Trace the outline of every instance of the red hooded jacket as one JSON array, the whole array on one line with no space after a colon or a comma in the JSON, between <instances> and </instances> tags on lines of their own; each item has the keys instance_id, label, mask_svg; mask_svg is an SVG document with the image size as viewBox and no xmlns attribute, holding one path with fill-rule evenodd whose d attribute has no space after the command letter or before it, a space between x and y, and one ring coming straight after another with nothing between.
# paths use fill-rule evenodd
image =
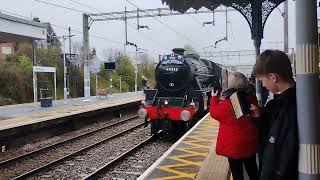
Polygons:
<instances>
[{"instance_id":1,"label":"red hooded jacket","mask_svg":"<svg viewBox=\"0 0 320 180\"><path fill-rule=\"evenodd\" d=\"M213 96L210 103L210 114L215 120L219 121L219 129L218 136L216 144L216 153L223 156L234 159L246 158L254 156L257 152L258 142L258 129L254 123L253 125L252 119L249 115L245 115L236 120L235 116L229 99L223 99L220 103L219 96ZM252 97L248 97L252 103L252 104L256 104L256 100L254 96L250 96Z\"/></svg>"}]
</instances>

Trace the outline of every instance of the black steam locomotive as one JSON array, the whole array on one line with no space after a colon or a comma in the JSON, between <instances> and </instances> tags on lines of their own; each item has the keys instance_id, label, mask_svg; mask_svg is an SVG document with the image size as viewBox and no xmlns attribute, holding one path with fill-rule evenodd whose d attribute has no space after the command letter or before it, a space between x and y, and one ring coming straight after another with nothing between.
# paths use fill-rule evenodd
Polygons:
<instances>
[{"instance_id":1,"label":"black steam locomotive","mask_svg":"<svg viewBox=\"0 0 320 180\"><path fill-rule=\"evenodd\" d=\"M151 133L156 133L160 130L170 133L173 132L175 133L184 132L193 125L208 112L208 106L210 105L211 93L212 89L220 89L225 88L227 81L228 71L212 61L202 59L196 54L184 54L185 49L179 48L173 49L173 54L163 56L155 69L156 85L155 89L151 89L145 90L146 97L144 102L138 112L139 116L151 121Z\"/></svg>"}]
</instances>

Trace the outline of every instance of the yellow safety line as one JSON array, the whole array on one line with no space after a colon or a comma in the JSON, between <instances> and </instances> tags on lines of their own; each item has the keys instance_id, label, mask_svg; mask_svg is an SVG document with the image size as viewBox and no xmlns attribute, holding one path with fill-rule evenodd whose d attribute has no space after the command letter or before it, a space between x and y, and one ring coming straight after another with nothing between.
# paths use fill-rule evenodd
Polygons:
<instances>
[{"instance_id":1,"label":"yellow safety line","mask_svg":"<svg viewBox=\"0 0 320 180\"><path fill-rule=\"evenodd\" d=\"M171 165L163 166L159 167L159 169L175 174L176 175L171 176L161 177L162 178L157 178L158 180L163 179L168 179L185 178L190 178L194 179L196 175L196 173L187 173L180 171L172 169L173 168L181 167L185 166L189 166L185 164L173 164L175 165Z\"/></svg>"},{"instance_id":2,"label":"yellow safety line","mask_svg":"<svg viewBox=\"0 0 320 180\"><path fill-rule=\"evenodd\" d=\"M203 153L195 151L192 151L191 148L182 148L177 148L177 150L188 153L196 155L205 155L205 157L208 153L209 152ZM192 148L192 149L196 149L194 148ZM197 149L199 149L198 147Z\"/></svg>"},{"instance_id":3,"label":"yellow safety line","mask_svg":"<svg viewBox=\"0 0 320 180\"><path fill-rule=\"evenodd\" d=\"M195 179L197 173L186 173L175 169L175 168L182 167L194 166L201 167L203 164L205 159L208 154L211 147L216 141L218 129L218 123L214 122L211 117L207 119L198 127L187 138L188 140L183 141L182 144L189 145L192 147L184 148L177 148L176 150L184 153L183 155L173 156L168 157L168 159L174 160L181 164L173 164L161 166L157 167L157 168L174 175L156 178L156 180L162 180L179 179L186 178ZM184 159L190 157L201 157L204 159L198 162ZM199 152L195 150L197 149L208 152ZM209 132L211 134L208 134L208 130Z\"/></svg>"}]
</instances>

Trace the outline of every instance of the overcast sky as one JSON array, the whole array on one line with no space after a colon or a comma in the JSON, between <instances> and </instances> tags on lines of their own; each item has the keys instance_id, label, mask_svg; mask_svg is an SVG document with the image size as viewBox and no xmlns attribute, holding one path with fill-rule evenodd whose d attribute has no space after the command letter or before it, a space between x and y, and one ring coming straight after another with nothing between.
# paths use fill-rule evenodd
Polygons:
<instances>
[{"instance_id":1,"label":"overcast sky","mask_svg":"<svg viewBox=\"0 0 320 180\"><path fill-rule=\"evenodd\" d=\"M135 43L141 48L147 49L150 54L155 57L159 54L170 53L170 50L175 47L182 47L186 44L190 44L198 51L203 51L203 48L212 44L225 36L225 13L216 13L215 18L216 26L208 25L203 27L201 22L208 21L212 21L212 14L204 14L163 17L158 17L159 20L175 29L178 34L159 22L152 18L141 19L140 24L149 26L150 30L143 29L136 31L136 20L129 20L128 27L128 41ZM82 31L82 13L56 7L45 4L32 0L1 0L0 10L2 10L28 17L39 17L41 21L52 23L54 28L58 35L64 35L68 33L67 29L70 25L72 29ZM124 21L109 21L107 22L94 22L89 34L98 36L103 38L90 36L90 47L96 48L97 53L101 55L103 49L115 48L123 50L124 38ZM224 41L218 44L218 48L207 48L206 51L221 51L254 49L249 27L245 19L238 12L234 11L229 13L229 25L228 42ZM117 11L123 11L125 6L130 10L134 10L137 8L124 0L44 0L46 2L93 13ZM277 8L270 16L266 24L264 32L264 38L262 42L262 48L283 48L283 17ZM295 5L294 1L289 1L289 48L295 47ZM129 0L141 9L165 7L160 0ZM73 41L82 41L82 34L78 32L72 32L77 36L73 37ZM126 52L135 52L135 47L128 47ZM91 5L89 7L84 7L78 3ZM278 7L283 11L283 4Z\"/></svg>"}]
</instances>

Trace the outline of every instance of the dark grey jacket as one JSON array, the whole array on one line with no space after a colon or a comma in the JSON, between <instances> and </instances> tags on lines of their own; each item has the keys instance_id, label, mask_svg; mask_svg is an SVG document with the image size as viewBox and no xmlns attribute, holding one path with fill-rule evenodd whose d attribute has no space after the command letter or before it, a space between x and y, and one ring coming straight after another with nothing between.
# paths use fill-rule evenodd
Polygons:
<instances>
[{"instance_id":1,"label":"dark grey jacket","mask_svg":"<svg viewBox=\"0 0 320 180\"><path fill-rule=\"evenodd\" d=\"M296 93L295 87L289 89L285 91L274 99L268 102L264 110L264 112L261 118L260 131L261 134L260 139L261 146L260 147L260 154L262 158L261 180L298 180L298 155L299 145L297 125Z\"/></svg>"}]
</instances>

